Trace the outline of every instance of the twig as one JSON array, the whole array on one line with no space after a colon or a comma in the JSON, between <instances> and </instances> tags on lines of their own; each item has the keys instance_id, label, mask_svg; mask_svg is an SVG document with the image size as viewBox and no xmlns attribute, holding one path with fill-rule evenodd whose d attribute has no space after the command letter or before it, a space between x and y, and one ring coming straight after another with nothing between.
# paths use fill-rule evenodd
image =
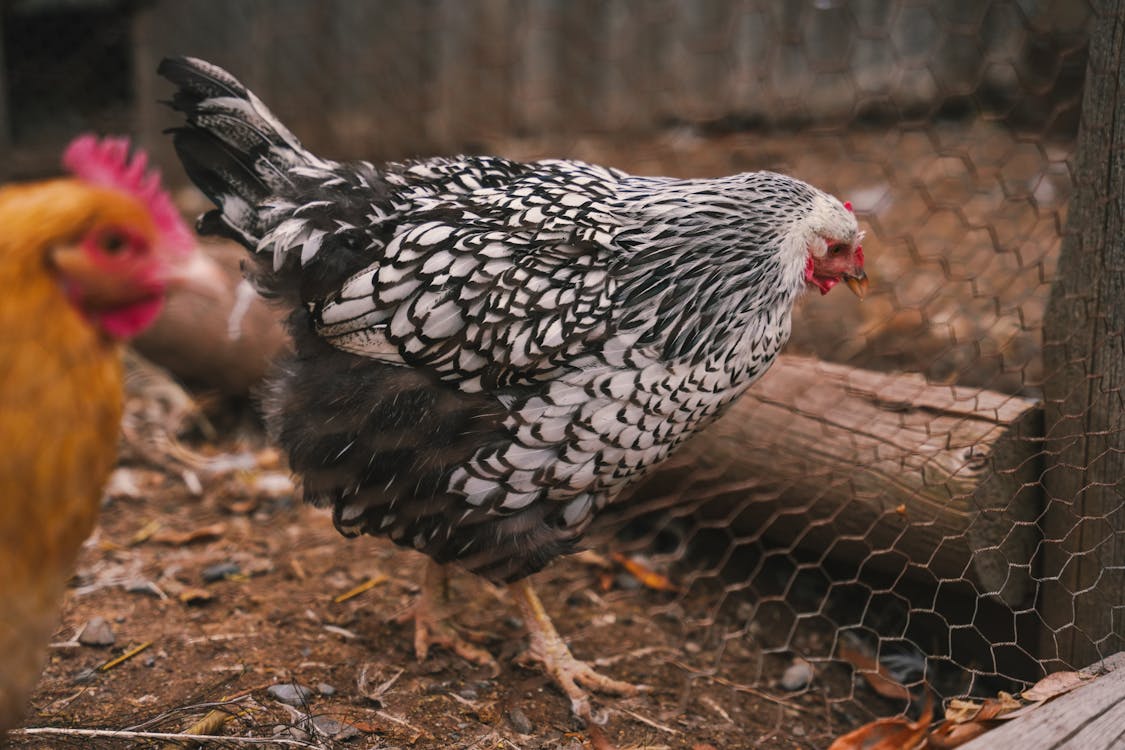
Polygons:
<instances>
[{"instance_id":1,"label":"twig","mask_svg":"<svg viewBox=\"0 0 1125 750\"><path fill-rule=\"evenodd\" d=\"M708 696L705 695L700 698L700 702L707 706L720 715L727 723L734 723L730 715L714 700Z\"/></svg>"},{"instance_id":2,"label":"twig","mask_svg":"<svg viewBox=\"0 0 1125 750\"><path fill-rule=\"evenodd\" d=\"M395 716L383 710L377 710L374 714L383 719L398 724L407 728L414 732L419 736L423 737L432 738L430 733L412 724L404 719Z\"/></svg>"},{"instance_id":3,"label":"twig","mask_svg":"<svg viewBox=\"0 0 1125 750\"><path fill-rule=\"evenodd\" d=\"M752 695L772 703L801 712L808 712L809 709L797 703L773 696L765 692L718 676L690 666L677 660L668 660L668 663L679 668L703 678L732 689L736 691Z\"/></svg>"},{"instance_id":4,"label":"twig","mask_svg":"<svg viewBox=\"0 0 1125 750\"><path fill-rule=\"evenodd\" d=\"M253 637L256 637L260 634L256 633L234 633L216 634L191 638L185 640L185 645L196 645L202 643L207 643Z\"/></svg>"},{"instance_id":5,"label":"twig","mask_svg":"<svg viewBox=\"0 0 1125 750\"><path fill-rule=\"evenodd\" d=\"M332 625L324 625L323 629L329 632L347 639L355 639L359 637L356 633L341 627Z\"/></svg>"},{"instance_id":6,"label":"twig","mask_svg":"<svg viewBox=\"0 0 1125 750\"><path fill-rule=\"evenodd\" d=\"M317 750L317 745L298 740L275 737L268 738L208 735L197 735L160 732L143 732L119 730L89 729L46 727L30 727L9 731L11 736L49 736L154 740L172 740L257 745L279 745Z\"/></svg>"},{"instance_id":7,"label":"twig","mask_svg":"<svg viewBox=\"0 0 1125 750\"><path fill-rule=\"evenodd\" d=\"M121 655L108 661L97 668L97 671L104 672L108 671L113 668L134 657L150 647L153 643L149 641L141 644L127 651Z\"/></svg>"},{"instance_id":8,"label":"twig","mask_svg":"<svg viewBox=\"0 0 1125 750\"><path fill-rule=\"evenodd\" d=\"M642 723L675 736L680 735L679 731L667 726L658 723L630 710L624 708L620 706L615 706L613 710L624 714Z\"/></svg>"},{"instance_id":9,"label":"twig","mask_svg":"<svg viewBox=\"0 0 1125 750\"><path fill-rule=\"evenodd\" d=\"M381 704L383 695L389 690L404 672L405 670L401 668L392 676L384 681L373 689L368 689L370 662L363 665L357 678L357 688L361 695L375 703Z\"/></svg>"},{"instance_id":10,"label":"twig","mask_svg":"<svg viewBox=\"0 0 1125 750\"><path fill-rule=\"evenodd\" d=\"M680 653L677 649L652 646L654 647L645 647L607 657L598 658L594 660L593 665L603 667L612 665L623 660L641 657L659 653Z\"/></svg>"},{"instance_id":11,"label":"twig","mask_svg":"<svg viewBox=\"0 0 1125 750\"><path fill-rule=\"evenodd\" d=\"M333 603L338 604L342 603L388 580L387 575L380 575L371 578L350 590L333 598Z\"/></svg>"}]
</instances>

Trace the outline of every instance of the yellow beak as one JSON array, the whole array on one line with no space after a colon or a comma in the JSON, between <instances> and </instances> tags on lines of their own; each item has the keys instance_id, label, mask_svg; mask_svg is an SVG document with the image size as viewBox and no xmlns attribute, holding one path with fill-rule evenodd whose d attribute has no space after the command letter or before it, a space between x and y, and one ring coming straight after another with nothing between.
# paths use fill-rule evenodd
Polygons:
<instances>
[{"instance_id":1,"label":"yellow beak","mask_svg":"<svg viewBox=\"0 0 1125 750\"><path fill-rule=\"evenodd\" d=\"M854 274L846 276L845 281L848 287L860 300L864 299L867 293L869 282L865 272L861 269Z\"/></svg>"}]
</instances>

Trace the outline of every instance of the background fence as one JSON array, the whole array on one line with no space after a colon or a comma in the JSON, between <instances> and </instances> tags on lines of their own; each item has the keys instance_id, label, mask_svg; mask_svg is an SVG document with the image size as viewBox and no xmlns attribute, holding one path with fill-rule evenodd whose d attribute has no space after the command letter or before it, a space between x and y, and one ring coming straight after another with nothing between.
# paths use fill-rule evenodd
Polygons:
<instances>
[{"instance_id":1,"label":"background fence","mask_svg":"<svg viewBox=\"0 0 1125 750\"><path fill-rule=\"evenodd\" d=\"M773 685L791 655L823 667L871 673L879 662L920 699L927 688L943 696L1016 689L1054 669L1084 666L1125 646L1125 426L1122 422L1122 211L1120 66L1122 21L1113 8L1056 0L817 0L813 2L652 0L510 0L250 1L9 0L3 4L0 82L0 177L49 173L61 144L79 128L132 131L156 150L173 176L179 172L159 131L173 120L156 102L169 92L153 73L161 56L186 52L235 71L314 150L332 157L397 158L470 150L514 157L570 156L647 173L707 176L764 168L791 173L852 202L863 227L873 293L861 306L841 293L806 301L797 313L788 359L706 436L645 484L611 519L619 548L641 552L681 583L681 593L653 604L719 644L710 673L722 674L731 649L751 641L763 650L740 684ZM850 703L869 688L848 681L824 694L832 705ZM871 665L845 654L869 653Z\"/></svg>"}]
</instances>

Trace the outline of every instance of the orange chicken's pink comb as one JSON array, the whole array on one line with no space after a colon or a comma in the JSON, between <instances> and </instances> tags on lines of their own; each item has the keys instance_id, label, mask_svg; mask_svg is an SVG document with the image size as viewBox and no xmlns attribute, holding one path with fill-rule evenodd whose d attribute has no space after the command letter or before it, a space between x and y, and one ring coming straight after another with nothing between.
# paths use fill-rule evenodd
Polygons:
<instances>
[{"instance_id":1,"label":"orange chicken's pink comb","mask_svg":"<svg viewBox=\"0 0 1125 750\"><path fill-rule=\"evenodd\" d=\"M195 241L192 233L173 204L169 195L163 188L158 170L146 170L149 157L141 150L131 151L129 139L122 137L99 138L91 134L84 134L77 137L67 146L62 159L63 164L75 177L98 186L120 190L134 196L148 207L160 237L159 248L173 256L186 255L194 247Z\"/></svg>"}]
</instances>

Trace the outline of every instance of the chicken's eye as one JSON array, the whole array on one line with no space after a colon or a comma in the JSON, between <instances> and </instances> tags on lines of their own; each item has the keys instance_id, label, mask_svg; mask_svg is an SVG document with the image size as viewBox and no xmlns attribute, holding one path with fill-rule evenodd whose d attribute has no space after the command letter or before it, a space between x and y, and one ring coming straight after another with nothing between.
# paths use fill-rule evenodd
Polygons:
<instances>
[{"instance_id":1,"label":"chicken's eye","mask_svg":"<svg viewBox=\"0 0 1125 750\"><path fill-rule=\"evenodd\" d=\"M848 245L842 243L838 243L829 246L828 251L830 255L834 256L838 256L843 254L847 252L849 248Z\"/></svg>"},{"instance_id":2,"label":"chicken's eye","mask_svg":"<svg viewBox=\"0 0 1125 750\"><path fill-rule=\"evenodd\" d=\"M116 231L108 231L101 234L97 239L97 245L100 250L106 254L112 256L120 254L128 248L129 244L128 238L121 233Z\"/></svg>"}]
</instances>

